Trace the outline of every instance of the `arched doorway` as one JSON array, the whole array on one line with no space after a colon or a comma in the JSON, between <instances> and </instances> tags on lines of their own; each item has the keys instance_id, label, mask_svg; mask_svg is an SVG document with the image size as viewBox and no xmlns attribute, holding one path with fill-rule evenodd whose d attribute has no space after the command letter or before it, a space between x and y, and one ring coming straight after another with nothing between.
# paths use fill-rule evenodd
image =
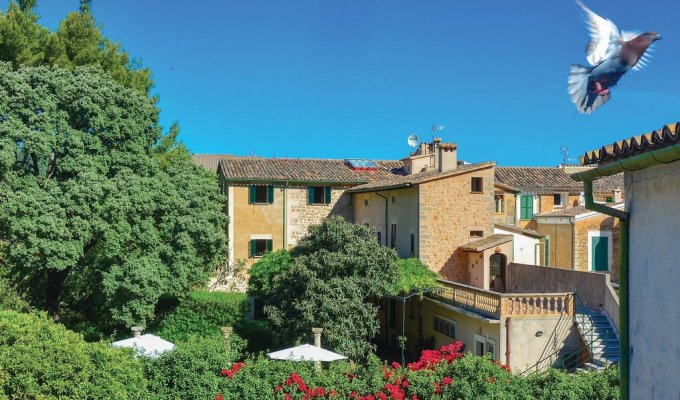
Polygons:
<instances>
[{"instance_id":1,"label":"arched doorway","mask_svg":"<svg viewBox=\"0 0 680 400\"><path fill-rule=\"evenodd\" d=\"M506 270L507 258L504 254L500 253L495 253L490 256L490 283L489 285L490 289L499 292L505 292L506 278Z\"/></svg>"}]
</instances>

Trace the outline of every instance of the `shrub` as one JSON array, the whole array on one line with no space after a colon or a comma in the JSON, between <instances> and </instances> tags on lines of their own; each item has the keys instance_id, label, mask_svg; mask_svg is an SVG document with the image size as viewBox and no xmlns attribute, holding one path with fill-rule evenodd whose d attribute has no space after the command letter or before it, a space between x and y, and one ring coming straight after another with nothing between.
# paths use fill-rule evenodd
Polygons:
<instances>
[{"instance_id":1,"label":"shrub","mask_svg":"<svg viewBox=\"0 0 680 400\"><path fill-rule=\"evenodd\" d=\"M23 399L142 399L147 397L146 385L141 364L133 356L132 350L111 348L107 343L86 343L80 335L72 332L48 319L45 314L23 314L12 311L0 311L0 374L0 398L4 395L10 398Z\"/></svg>"},{"instance_id":2,"label":"shrub","mask_svg":"<svg viewBox=\"0 0 680 400\"><path fill-rule=\"evenodd\" d=\"M4 278L0 278L0 310L11 310L15 311L24 312L29 311L30 309L28 302L23 299L18 293L12 285Z\"/></svg>"},{"instance_id":3,"label":"shrub","mask_svg":"<svg viewBox=\"0 0 680 400\"><path fill-rule=\"evenodd\" d=\"M272 252L268 252L260 259L252 265L249 271L250 277L248 283L248 293L253 296L265 301L272 296L274 288L273 280L275 276L289 269L293 261L290 253L287 250L283 249Z\"/></svg>"},{"instance_id":4,"label":"shrub","mask_svg":"<svg viewBox=\"0 0 680 400\"><path fill-rule=\"evenodd\" d=\"M201 338L191 335L186 342L179 343L174 351L166 353L157 358L144 358L144 368L149 384L149 390L152 394L154 399L162 400L179 399L211 399L219 389L219 385L223 380L219 372L230 367L231 363L240 356L241 351L245 345L244 341L236 335L232 334L227 344L223 338L211 337Z\"/></svg>"},{"instance_id":5,"label":"shrub","mask_svg":"<svg viewBox=\"0 0 680 400\"><path fill-rule=\"evenodd\" d=\"M234 293L199 291L194 291L189 293L187 297L180 299L177 306L159 316L157 326L153 329L156 334L174 343L186 341L190 335L221 337L220 326L233 326L243 320L247 308L247 296L242 293Z\"/></svg>"},{"instance_id":6,"label":"shrub","mask_svg":"<svg viewBox=\"0 0 680 400\"><path fill-rule=\"evenodd\" d=\"M401 293L407 293L414 290L425 289L438 286L437 281L438 275L427 267L420 259L414 258L410 258L406 259L400 259L396 262L399 269L399 280L393 285L392 294L397 295Z\"/></svg>"}]
</instances>

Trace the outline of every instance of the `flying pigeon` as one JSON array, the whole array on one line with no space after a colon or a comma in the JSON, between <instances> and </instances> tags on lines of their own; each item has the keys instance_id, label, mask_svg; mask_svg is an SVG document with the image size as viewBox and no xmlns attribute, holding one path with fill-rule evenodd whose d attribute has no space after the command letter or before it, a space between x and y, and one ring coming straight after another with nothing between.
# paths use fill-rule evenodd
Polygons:
<instances>
[{"instance_id":1,"label":"flying pigeon","mask_svg":"<svg viewBox=\"0 0 680 400\"><path fill-rule=\"evenodd\" d=\"M581 113L590 114L609 100L611 95L610 88L616 85L620 78L631 69L638 70L645 66L649 58L648 48L662 37L654 32L647 32L640 34L619 30L613 22L593 12L577 0L577 4L586 12L591 39L586 48L586 59L593 67L586 67L576 64L572 65L568 81L568 89L573 103Z\"/></svg>"}]
</instances>

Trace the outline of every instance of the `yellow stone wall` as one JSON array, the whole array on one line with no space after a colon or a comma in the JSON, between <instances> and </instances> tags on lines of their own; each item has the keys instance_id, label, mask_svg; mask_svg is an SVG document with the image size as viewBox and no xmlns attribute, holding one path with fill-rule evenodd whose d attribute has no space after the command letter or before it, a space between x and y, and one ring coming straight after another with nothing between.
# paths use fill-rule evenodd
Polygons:
<instances>
[{"instance_id":1,"label":"yellow stone wall","mask_svg":"<svg viewBox=\"0 0 680 400\"><path fill-rule=\"evenodd\" d=\"M583 271L588 271L588 248L589 244L588 231L612 231L612 272L611 279L618 282L619 256L619 236L620 232L619 225L619 220L613 217L602 215L598 215L586 219L575 221L575 241L574 256L576 260L576 270Z\"/></svg>"},{"instance_id":2,"label":"yellow stone wall","mask_svg":"<svg viewBox=\"0 0 680 400\"><path fill-rule=\"evenodd\" d=\"M420 241L420 259L432 269L447 279L467 284L467 255L457 248L479 238L470 238L469 234L471 230L482 230L485 236L493 235L494 205L493 201L494 187L494 167L490 166L463 174L419 184L420 219L419 223ZM483 177L483 193L471 193L471 177Z\"/></svg>"}]
</instances>

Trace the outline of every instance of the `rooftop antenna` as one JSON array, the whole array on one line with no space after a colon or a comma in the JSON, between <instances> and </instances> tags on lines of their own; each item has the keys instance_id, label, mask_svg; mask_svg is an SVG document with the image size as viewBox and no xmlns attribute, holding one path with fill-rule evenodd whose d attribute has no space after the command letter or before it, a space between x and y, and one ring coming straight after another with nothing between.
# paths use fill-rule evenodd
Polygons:
<instances>
[{"instance_id":1,"label":"rooftop antenna","mask_svg":"<svg viewBox=\"0 0 680 400\"><path fill-rule=\"evenodd\" d=\"M419 142L419 138L416 134L412 134L408 136L407 141L408 145L412 148L416 148L418 146Z\"/></svg>"},{"instance_id":2,"label":"rooftop antenna","mask_svg":"<svg viewBox=\"0 0 680 400\"><path fill-rule=\"evenodd\" d=\"M562 153L563 157L562 164L564 165L568 165L569 163L569 150L568 146L564 145L561 145L560 148L560 152Z\"/></svg>"},{"instance_id":3,"label":"rooftop antenna","mask_svg":"<svg viewBox=\"0 0 680 400\"><path fill-rule=\"evenodd\" d=\"M439 132L445 129L445 125L437 123L435 123L431 126L431 130L432 140L434 143L434 139Z\"/></svg>"}]
</instances>

